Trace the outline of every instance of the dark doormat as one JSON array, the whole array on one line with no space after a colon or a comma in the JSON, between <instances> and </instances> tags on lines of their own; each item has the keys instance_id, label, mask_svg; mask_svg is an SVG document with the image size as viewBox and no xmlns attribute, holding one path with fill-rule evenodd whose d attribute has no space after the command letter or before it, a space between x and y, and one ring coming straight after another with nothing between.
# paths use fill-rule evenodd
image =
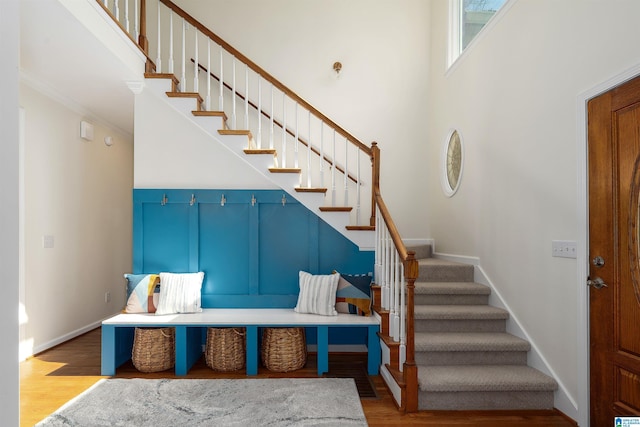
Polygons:
<instances>
[{"instance_id":1,"label":"dark doormat","mask_svg":"<svg viewBox=\"0 0 640 427\"><path fill-rule=\"evenodd\" d=\"M368 375L366 363L357 361L337 361L333 362L329 361L329 371L323 375L323 377L330 378L354 378L360 398L370 398L375 399L379 398L376 392L375 387L371 379Z\"/></svg>"}]
</instances>

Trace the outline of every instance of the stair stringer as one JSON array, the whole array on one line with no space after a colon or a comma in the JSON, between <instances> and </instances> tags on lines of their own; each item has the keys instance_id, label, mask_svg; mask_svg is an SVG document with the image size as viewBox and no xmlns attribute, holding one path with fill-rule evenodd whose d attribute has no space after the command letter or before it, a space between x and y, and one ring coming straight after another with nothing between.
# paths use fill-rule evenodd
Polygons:
<instances>
[{"instance_id":1,"label":"stair stringer","mask_svg":"<svg viewBox=\"0 0 640 427\"><path fill-rule=\"evenodd\" d=\"M558 383L558 388L554 393L554 406L572 419L578 419L578 406L577 402L568 391L567 387L559 378L539 349L535 342L526 331L499 291L483 269L480 264L480 259L476 257L462 256L435 252L434 248L433 258L474 265L474 281L478 283L489 287L491 290L489 297L489 305L506 310L509 314L509 318L506 321L506 332L525 340L530 343L530 348L527 354L527 365L553 378Z\"/></svg>"},{"instance_id":2,"label":"stair stringer","mask_svg":"<svg viewBox=\"0 0 640 427\"><path fill-rule=\"evenodd\" d=\"M319 207L324 206L325 195L321 193L295 192L300 182L300 175L293 173L275 173L269 172L269 168L274 166L274 156L270 154L246 154L244 150L250 148L251 136L248 140L247 135L222 135L218 131L224 128L224 123L220 117L196 117L191 113L198 108L195 101L187 102L182 98L170 98L165 94L172 91L170 79L146 78L145 87L161 101L169 105L177 112L189 120L194 125L258 172L268 181L283 190L290 196L297 200L332 227L356 245L362 250L375 250L375 231L367 230L349 230L345 228L349 224L350 212L321 212Z\"/></svg>"}]
</instances>

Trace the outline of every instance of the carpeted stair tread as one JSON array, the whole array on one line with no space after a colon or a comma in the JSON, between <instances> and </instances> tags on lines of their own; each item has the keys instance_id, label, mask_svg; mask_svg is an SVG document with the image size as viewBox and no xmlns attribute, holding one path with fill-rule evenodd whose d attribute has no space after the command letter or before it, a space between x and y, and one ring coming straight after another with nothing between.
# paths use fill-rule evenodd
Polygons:
<instances>
[{"instance_id":1,"label":"carpeted stair tread","mask_svg":"<svg viewBox=\"0 0 640 427\"><path fill-rule=\"evenodd\" d=\"M415 282L415 294L424 295L490 295L491 291L490 287L473 282Z\"/></svg>"},{"instance_id":2,"label":"carpeted stair tread","mask_svg":"<svg viewBox=\"0 0 640 427\"><path fill-rule=\"evenodd\" d=\"M507 319L510 314L506 311L496 307L485 305L419 305L414 307L414 318L417 320L500 320Z\"/></svg>"},{"instance_id":3,"label":"carpeted stair tread","mask_svg":"<svg viewBox=\"0 0 640 427\"><path fill-rule=\"evenodd\" d=\"M529 342L510 334L506 333L472 332L415 332L415 348L416 352L420 351L429 352L454 352L472 352L489 351L493 352L508 351L530 351L530 346Z\"/></svg>"},{"instance_id":4,"label":"carpeted stair tread","mask_svg":"<svg viewBox=\"0 0 640 427\"><path fill-rule=\"evenodd\" d=\"M474 266L466 264L434 258L418 259L419 271L418 281L431 282L472 282L474 274Z\"/></svg>"},{"instance_id":5,"label":"carpeted stair tread","mask_svg":"<svg viewBox=\"0 0 640 427\"><path fill-rule=\"evenodd\" d=\"M461 366L439 366L419 367L418 374L419 387L421 391L430 392L451 392L482 391L486 392L499 391L511 391L515 392L526 391L555 391L558 386L554 379L531 367L518 365L495 365Z\"/></svg>"}]
</instances>

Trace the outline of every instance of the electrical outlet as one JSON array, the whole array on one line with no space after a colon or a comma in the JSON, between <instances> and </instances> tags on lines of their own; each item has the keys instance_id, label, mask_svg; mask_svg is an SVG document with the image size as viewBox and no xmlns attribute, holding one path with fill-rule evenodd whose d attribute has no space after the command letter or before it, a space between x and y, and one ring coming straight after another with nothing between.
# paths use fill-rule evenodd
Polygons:
<instances>
[{"instance_id":1,"label":"electrical outlet","mask_svg":"<svg viewBox=\"0 0 640 427\"><path fill-rule=\"evenodd\" d=\"M110 292L105 292L104 296L105 302L105 303L109 303L111 301L111 297Z\"/></svg>"},{"instance_id":2,"label":"electrical outlet","mask_svg":"<svg viewBox=\"0 0 640 427\"><path fill-rule=\"evenodd\" d=\"M573 258L577 258L577 241L572 241L552 240L552 256L555 257Z\"/></svg>"}]
</instances>

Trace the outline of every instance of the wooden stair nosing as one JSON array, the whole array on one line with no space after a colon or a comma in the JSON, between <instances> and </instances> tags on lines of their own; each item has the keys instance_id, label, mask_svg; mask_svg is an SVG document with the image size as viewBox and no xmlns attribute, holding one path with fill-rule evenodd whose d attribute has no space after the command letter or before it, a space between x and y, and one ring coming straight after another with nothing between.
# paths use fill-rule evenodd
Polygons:
<instances>
[{"instance_id":1,"label":"wooden stair nosing","mask_svg":"<svg viewBox=\"0 0 640 427\"><path fill-rule=\"evenodd\" d=\"M226 121L227 119L225 112L221 111L211 111L195 110L191 112L194 116L215 117L222 117L223 121Z\"/></svg>"},{"instance_id":2,"label":"wooden stair nosing","mask_svg":"<svg viewBox=\"0 0 640 427\"><path fill-rule=\"evenodd\" d=\"M355 225L357 226L346 226L347 231L348 230L355 231L373 231L375 230L375 226L359 226Z\"/></svg>"},{"instance_id":3,"label":"wooden stair nosing","mask_svg":"<svg viewBox=\"0 0 640 427\"><path fill-rule=\"evenodd\" d=\"M323 206L319 208L320 211L325 212L348 212L352 211L353 207L333 207Z\"/></svg>"},{"instance_id":4,"label":"wooden stair nosing","mask_svg":"<svg viewBox=\"0 0 640 427\"><path fill-rule=\"evenodd\" d=\"M244 149L244 153L249 155L262 154L269 154L274 155L276 151L275 149Z\"/></svg>"},{"instance_id":5,"label":"wooden stair nosing","mask_svg":"<svg viewBox=\"0 0 640 427\"><path fill-rule=\"evenodd\" d=\"M252 135L250 130L237 130L225 129L221 129L217 132L221 135L232 135L247 136L250 140L252 137Z\"/></svg>"},{"instance_id":6,"label":"wooden stair nosing","mask_svg":"<svg viewBox=\"0 0 640 427\"><path fill-rule=\"evenodd\" d=\"M301 173L301 169L299 168L269 168L269 172L274 173L297 173L297 174Z\"/></svg>"},{"instance_id":7,"label":"wooden stair nosing","mask_svg":"<svg viewBox=\"0 0 640 427\"><path fill-rule=\"evenodd\" d=\"M327 190L327 188L319 188L299 187L295 187L295 191L297 192L304 193L321 193L325 194Z\"/></svg>"},{"instance_id":8,"label":"wooden stair nosing","mask_svg":"<svg viewBox=\"0 0 640 427\"><path fill-rule=\"evenodd\" d=\"M185 92L169 91L165 94L170 97L181 98L193 98L197 100L200 105L203 101L203 100L199 93L195 92Z\"/></svg>"},{"instance_id":9,"label":"wooden stair nosing","mask_svg":"<svg viewBox=\"0 0 640 427\"><path fill-rule=\"evenodd\" d=\"M392 376L395 381L401 389L405 389L406 387L406 383L404 380L404 374L399 369L395 368L388 364L384 364L389 372Z\"/></svg>"}]
</instances>

